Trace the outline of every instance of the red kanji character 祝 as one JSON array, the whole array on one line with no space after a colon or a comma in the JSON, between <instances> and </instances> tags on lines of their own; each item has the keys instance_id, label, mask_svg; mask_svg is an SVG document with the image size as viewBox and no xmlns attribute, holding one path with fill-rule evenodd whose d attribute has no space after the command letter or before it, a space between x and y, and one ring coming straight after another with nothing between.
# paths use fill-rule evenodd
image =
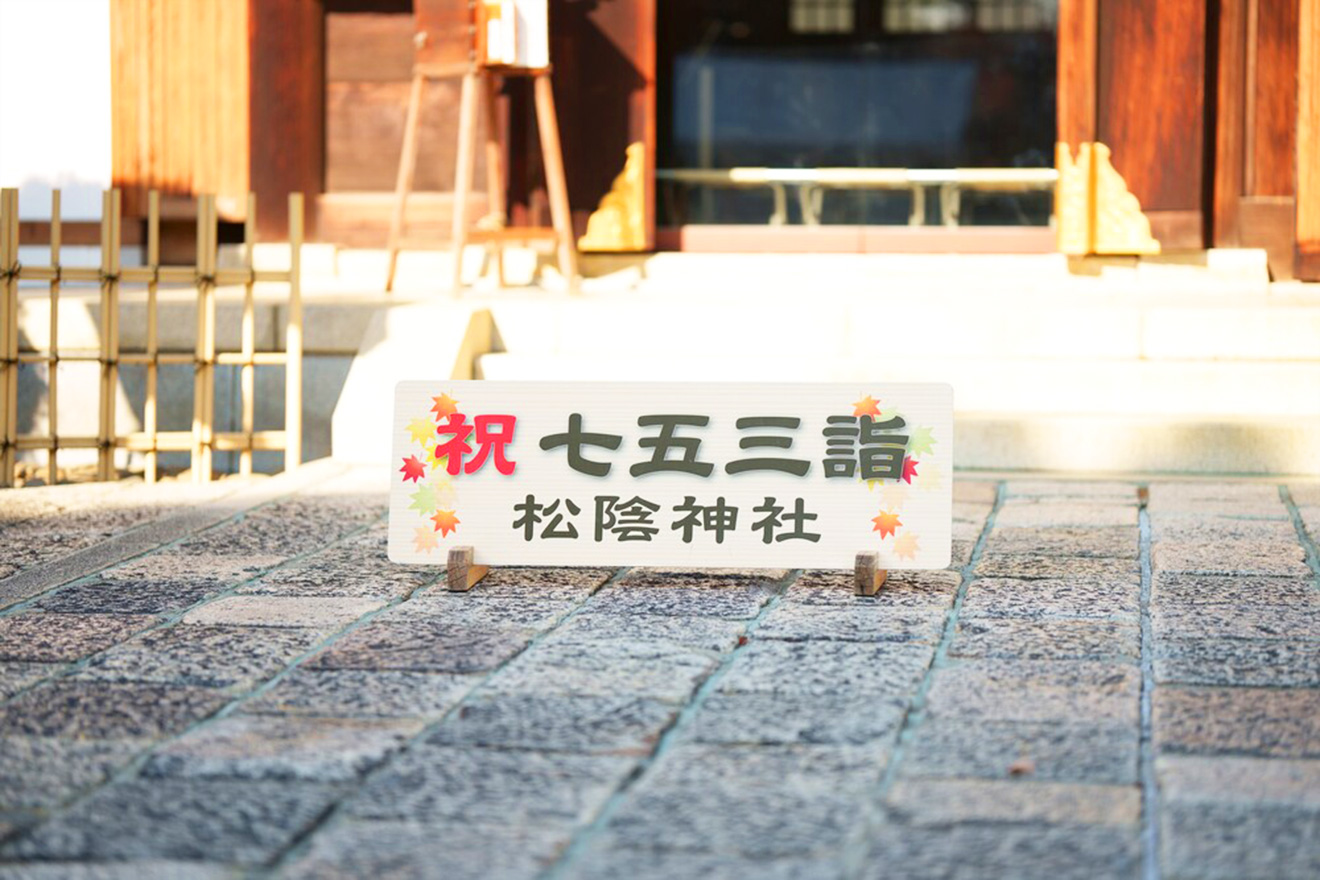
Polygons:
<instances>
[{"instance_id":1,"label":"red kanji character \u795d","mask_svg":"<svg viewBox=\"0 0 1320 880\"><path fill-rule=\"evenodd\" d=\"M466 415L459 413L449 414L448 420L437 426L437 434L442 437L449 435L450 439L438 443L434 451L435 458L446 457L446 472L451 475L458 475L461 471L470 475L479 470L489 458L493 460L496 471L505 476L513 474L516 464L506 457L506 447L512 440L517 418L511 415L484 415L475 417L474 425L466 424ZM477 444L476 453L468 440L470 435ZM472 457L464 463L464 458L470 455Z\"/></svg>"}]
</instances>

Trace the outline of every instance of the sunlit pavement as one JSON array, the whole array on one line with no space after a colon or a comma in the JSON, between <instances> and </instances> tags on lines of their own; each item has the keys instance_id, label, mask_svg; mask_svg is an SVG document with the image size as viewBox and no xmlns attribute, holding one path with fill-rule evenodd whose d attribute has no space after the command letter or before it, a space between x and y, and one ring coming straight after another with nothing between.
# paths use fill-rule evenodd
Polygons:
<instances>
[{"instance_id":1,"label":"sunlit pavement","mask_svg":"<svg viewBox=\"0 0 1320 880\"><path fill-rule=\"evenodd\" d=\"M0 877L630 877L1320 877L1320 485L1267 482L1085 482L961 479L955 483L954 565L946 572L894 573L878 598L854 598L850 572L496 569L468 595L445 592L439 568L401 568L386 561L384 477L326 464L251 485L71 486L0 493Z\"/></svg>"}]
</instances>

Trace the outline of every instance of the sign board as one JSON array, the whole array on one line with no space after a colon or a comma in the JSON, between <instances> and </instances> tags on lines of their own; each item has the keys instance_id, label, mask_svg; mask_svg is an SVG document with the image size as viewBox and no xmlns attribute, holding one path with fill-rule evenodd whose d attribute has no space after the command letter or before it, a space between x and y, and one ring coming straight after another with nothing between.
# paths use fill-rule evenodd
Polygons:
<instances>
[{"instance_id":1,"label":"sign board","mask_svg":"<svg viewBox=\"0 0 1320 880\"><path fill-rule=\"evenodd\" d=\"M478 16L477 31L479 60L486 65L525 68L545 68L549 65L548 0L483 0L477 6Z\"/></svg>"},{"instance_id":2,"label":"sign board","mask_svg":"<svg viewBox=\"0 0 1320 880\"><path fill-rule=\"evenodd\" d=\"M882 569L934 569L947 567L951 556L952 388L946 384L604 383L458 381L408 381L396 386L388 557L400 563L446 564L449 547L472 546L478 565L655 565L689 567L789 567L850 568L858 551L876 550Z\"/></svg>"}]
</instances>

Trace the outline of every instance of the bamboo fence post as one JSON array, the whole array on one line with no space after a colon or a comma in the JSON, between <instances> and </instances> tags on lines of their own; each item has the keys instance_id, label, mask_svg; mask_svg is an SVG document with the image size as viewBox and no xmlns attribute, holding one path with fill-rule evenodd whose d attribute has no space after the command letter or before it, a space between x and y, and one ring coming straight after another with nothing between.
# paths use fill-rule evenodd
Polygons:
<instances>
[{"instance_id":1,"label":"bamboo fence post","mask_svg":"<svg viewBox=\"0 0 1320 880\"><path fill-rule=\"evenodd\" d=\"M151 274L147 286L146 390L144 408L144 432L148 437L149 447L145 454L145 479L149 485L158 481L158 454L157 449L158 415L157 391L158 387L158 326L157 301L159 262L159 249L160 199L158 190L153 190L148 193L147 263Z\"/></svg>"},{"instance_id":2,"label":"bamboo fence post","mask_svg":"<svg viewBox=\"0 0 1320 880\"><path fill-rule=\"evenodd\" d=\"M286 401L285 424L285 471L291 471L301 464L302 360L302 309L300 280L301 248L303 240L303 193L290 193L289 198L289 227L290 257L288 317L286 331Z\"/></svg>"},{"instance_id":3,"label":"bamboo fence post","mask_svg":"<svg viewBox=\"0 0 1320 880\"><path fill-rule=\"evenodd\" d=\"M118 190L103 191L102 210L100 282L101 286L101 327L100 350L101 373L100 392L100 422L97 440L98 458L98 480L110 480L114 472L115 430L115 392L117 388L118 327L119 223L120 194Z\"/></svg>"},{"instance_id":4,"label":"bamboo fence post","mask_svg":"<svg viewBox=\"0 0 1320 880\"><path fill-rule=\"evenodd\" d=\"M254 361L255 349L254 281L251 274L254 269L255 216L256 206L255 193L248 193L244 237L244 265L250 274L244 288L244 296L241 337L242 355L240 394L242 416L243 447L240 452L239 470L241 476L250 476L252 472L253 447L255 379Z\"/></svg>"},{"instance_id":5,"label":"bamboo fence post","mask_svg":"<svg viewBox=\"0 0 1320 880\"><path fill-rule=\"evenodd\" d=\"M47 451L47 485L55 485L58 481L58 380L59 350L58 335L62 225L61 194L60 189L53 189L51 199L50 252L50 262L53 272L49 284L49 303L50 311L47 367L48 371L48 425L49 445Z\"/></svg>"},{"instance_id":6,"label":"bamboo fence post","mask_svg":"<svg viewBox=\"0 0 1320 880\"><path fill-rule=\"evenodd\" d=\"M210 482L212 476L212 418L214 376L212 370L214 359L214 299L215 267L214 263L215 207L213 195L201 195L198 206L196 269L197 305L197 324L195 348L193 447L191 466L194 483Z\"/></svg>"},{"instance_id":7,"label":"bamboo fence post","mask_svg":"<svg viewBox=\"0 0 1320 880\"><path fill-rule=\"evenodd\" d=\"M18 202L16 189L5 189L0 192L0 486L11 486L14 480L17 410L17 306L16 299L18 266L17 229Z\"/></svg>"}]
</instances>

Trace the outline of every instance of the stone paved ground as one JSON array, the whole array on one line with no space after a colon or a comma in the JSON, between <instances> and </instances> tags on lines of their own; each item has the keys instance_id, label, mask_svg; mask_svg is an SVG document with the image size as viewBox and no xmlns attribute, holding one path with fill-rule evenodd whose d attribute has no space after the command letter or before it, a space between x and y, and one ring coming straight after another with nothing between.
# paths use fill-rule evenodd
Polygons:
<instances>
[{"instance_id":1,"label":"stone paved ground","mask_svg":"<svg viewBox=\"0 0 1320 880\"><path fill-rule=\"evenodd\" d=\"M0 492L0 877L591 878L1165 877L1320 877L1320 486L1252 483L957 482L954 567L942 572L894 575L878 599L853 598L847 572L498 569L467 596L438 589L439 571L393 567L385 560L384 497L372 475L315 466L230 497L128 487Z\"/></svg>"}]
</instances>

